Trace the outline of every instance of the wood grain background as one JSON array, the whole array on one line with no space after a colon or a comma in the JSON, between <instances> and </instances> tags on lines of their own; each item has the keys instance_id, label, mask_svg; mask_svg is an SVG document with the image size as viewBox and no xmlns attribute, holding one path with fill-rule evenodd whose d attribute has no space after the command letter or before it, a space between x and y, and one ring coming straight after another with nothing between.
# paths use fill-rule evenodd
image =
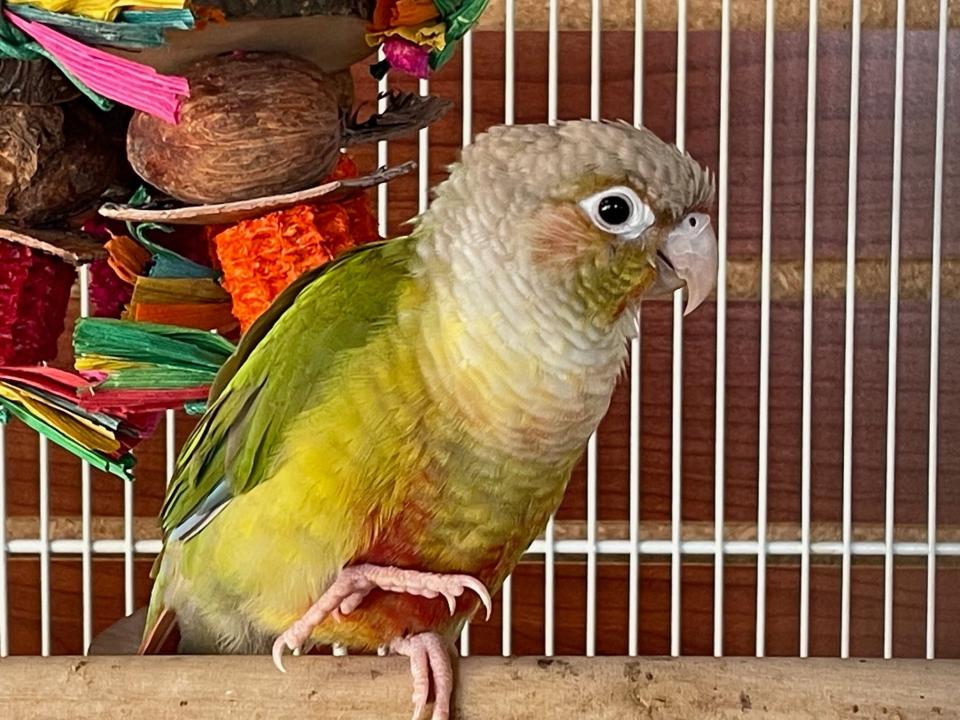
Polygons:
<instances>
[{"instance_id":1,"label":"wood grain background","mask_svg":"<svg viewBox=\"0 0 960 720\"><path fill-rule=\"evenodd\" d=\"M900 301L896 468L896 519L903 535L926 523L930 309L927 294L931 248L936 76L936 32L909 30L906 51L901 257L921 268L907 300ZM856 528L876 529L884 514L888 302L885 273L858 297L855 318L853 509ZM857 258L864 265L889 262L892 173L894 31L865 29L862 37ZM729 256L746 268L743 282L756 282L761 241L763 37L756 31L736 31L731 48ZM843 263L846 242L850 51L849 34L840 28L820 33L818 52L815 252L817 263ZM730 522L753 524L757 515L759 346L759 306L755 300L734 300L727 306L725 462L725 515ZM807 38L804 32L785 31L776 38L773 259L793 263L803 258ZM771 522L799 523L800 501L802 299L790 295L773 303L771 314L769 513ZM841 285L832 280L814 300L813 521L833 525L841 520L844 308ZM684 323L683 522L711 523L714 513L716 307L709 302ZM661 302L644 307L642 319L641 514L645 522L660 523L670 520L671 310ZM941 312L938 521L944 529L960 527L960 318L957 292L945 293ZM688 35L687 148L714 169L718 158L719 34L698 30ZM624 522L628 514L629 394L625 384L617 392L600 432L600 519ZM675 137L676 34L657 30L644 35L644 122L666 140ZM473 35L473 131L479 132L504 118L503 35L492 31ZM784 656L798 653L799 569L787 559L777 559L768 572L767 651ZM682 572L682 651L693 654L712 653L713 569L708 560L693 558ZM901 560L895 573L895 654L914 657L924 654L925 563ZM517 122L543 122L547 112L547 37L542 31L522 31L516 35ZM853 569L852 653L873 657L882 653L882 565L865 559ZM755 563L730 558L725 579L725 650L732 654L751 654L754 647ZM661 558L645 558L641 573L640 650L646 654L669 650L669 565ZM11 516L37 516L37 438L17 423L7 428L7 504ZM597 652L614 654L626 652L627 565L616 558L601 559ZM38 652L38 561L20 556L10 561L11 651ZM811 651L821 656L839 653L840 568L821 557L812 571ZM54 653L78 653L81 641L79 560L56 557L52 572ZM603 116L632 119L633 33L610 30L603 35ZM430 130L430 182L440 182L462 143L460 62L454 59L431 83L431 92L457 100L457 109ZM560 118L589 115L589 33L571 30L560 34ZM584 568L577 558L565 558L557 570L557 653L584 651ZM534 562L518 569L513 610L515 653L542 651L543 570ZM937 572L937 655L960 657L960 597L950 589L960 580L959 564L944 557ZM959 261L960 125L946 123L943 253L947 262ZM146 519L156 514L163 495L164 453L162 433L141 446L135 512ZM51 512L55 517L80 514L79 462L55 447L51 451ZM116 558L96 559L94 621L101 629L122 614L122 563ZM417 211L417 178L404 178L389 186L391 231ZM122 515L122 489L113 477L94 476L94 513L105 517ZM960 46L952 29L948 46L947 118L959 117ZM577 469L559 517L582 521L586 507L583 466ZM491 623L473 628L473 652L499 652L499 612ZM390 163L417 158L416 140L390 143ZM148 597L148 559L137 562L137 604ZM364 66L356 68L359 96L372 99L376 89ZM176 435L186 437L191 421L179 417ZM368 167L375 165L371 147L357 153ZM70 363L65 335L62 361Z\"/></svg>"}]
</instances>

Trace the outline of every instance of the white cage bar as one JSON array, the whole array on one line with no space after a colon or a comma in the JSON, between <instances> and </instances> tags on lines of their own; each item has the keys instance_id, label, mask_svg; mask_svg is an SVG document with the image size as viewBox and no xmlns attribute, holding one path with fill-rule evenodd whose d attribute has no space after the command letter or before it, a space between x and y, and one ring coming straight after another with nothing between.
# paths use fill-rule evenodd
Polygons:
<instances>
[{"instance_id":1,"label":"white cage bar","mask_svg":"<svg viewBox=\"0 0 960 720\"><path fill-rule=\"evenodd\" d=\"M925 656L935 657L937 558L960 557L960 542L937 540L939 356L949 1L939 2L931 254L926 540L896 540L897 387L907 2L897 1L894 98L887 347L884 511L882 539L855 539L853 523L853 436L856 417L854 383L861 60L861 0L851 2L843 353L843 438L841 531L839 539L813 540L811 515L814 349L814 287L818 55L818 2L808 2L804 175L799 539L768 538L770 387L774 187L774 133L776 2L766 0L764 25L762 225L759 298L760 314L756 538L725 538L727 384L727 259L729 238L732 0L723 0L720 14L718 186L717 206L720 267L716 296L714 458L714 507L712 539L685 539L682 528L684 323L682 293L675 294L671 312L670 537L645 537L641 535L642 403L641 339L632 341L629 404L628 538L603 537L598 533L599 468L597 435L587 445L584 537L557 537L554 518L526 554L544 562L543 652L554 654L556 625L556 566L558 555L582 559L586 572L585 655L597 653L598 566L605 556L628 560L627 652L639 654L641 564L647 557L670 562L669 653L681 655L681 574L687 557L711 558L713 565L713 654L723 656L726 559L733 557L756 559L755 655L765 656L767 573L769 558L793 558L799 561L799 655L806 658L811 652L811 566L815 557L840 560L840 657L850 656L852 571L855 558L880 559L883 569L883 657L894 656L894 569L899 558L926 559ZM81 464L81 537L51 539L49 447L45 439L38 440L38 537L7 538L8 432L0 425L0 657L10 651L8 557L33 556L39 560L41 655L51 654L51 557L73 555L82 558L83 647L86 652L93 637L93 559L106 554L123 559L124 612L135 610L134 569L137 556L152 556L160 550L159 540L135 537L134 483L124 485L122 537L93 539L90 466ZM554 125L559 119L561 14L559 0L550 0L547 9L547 121ZM504 122L513 124L517 115L516 0L504 1ZM676 143L683 150L687 137L687 2L677 0ZM603 20L601 0L590 0L590 118L601 118ZM634 124L643 123L645 0L634 0L632 103ZM473 134L473 34L467 33L462 44L462 145L469 145ZM418 207L422 212L428 205L430 136L425 128L418 134ZM514 586L509 577L501 593L501 653L512 654ZM169 411L165 424L166 480L172 476L177 452L175 415ZM388 192L382 184L376 193L380 233L387 235ZM80 274L80 315L89 315L89 276L85 267ZM377 164L386 165L389 147L384 141L377 146ZM470 626L461 636L461 653L470 653ZM421 80L418 92L427 95L430 83Z\"/></svg>"}]
</instances>

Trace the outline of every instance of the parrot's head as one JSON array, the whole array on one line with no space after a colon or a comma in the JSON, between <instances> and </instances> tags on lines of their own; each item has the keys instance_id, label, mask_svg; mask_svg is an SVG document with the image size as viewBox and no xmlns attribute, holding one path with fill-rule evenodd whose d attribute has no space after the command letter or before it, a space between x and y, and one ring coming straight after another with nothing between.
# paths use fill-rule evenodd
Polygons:
<instances>
[{"instance_id":1,"label":"parrot's head","mask_svg":"<svg viewBox=\"0 0 960 720\"><path fill-rule=\"evenodd\" d=\"M714 288L717 270L717 246L708 211L714 193L711 175L692 158L648 131L620 122L572 121L555 125L496 126L464 150L462 162L453 167L450 178L438 188L436 203L423 221L432 224L442 223L470 257L480 258L513 275L517 285L534 292L541 301L555 301L584 314L593 325L618 325L625 316L631 317L639 300L664 295L682 287L686 290L688 313L698 306Z\"/></svg>"}]
</instances>

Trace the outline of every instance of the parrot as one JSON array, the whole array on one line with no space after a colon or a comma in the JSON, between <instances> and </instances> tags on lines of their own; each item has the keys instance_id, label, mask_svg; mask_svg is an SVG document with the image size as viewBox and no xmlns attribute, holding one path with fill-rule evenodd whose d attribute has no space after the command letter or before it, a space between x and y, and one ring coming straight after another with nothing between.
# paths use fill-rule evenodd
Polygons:
<instances>
[{"instance_id":1,"label":"parrot","mask_svg":"<svg viewBox=\"0 0 960 720\"><path fill-rule=\"evenodd\" d=\"M683 290L688 313L705 301L717 281L717 244L709 213L714 193L713 175L689 155L650 132L618 120L494 126L465 148L406 235L361 246L297 278L248 329L210 388L207 410L183 446L160 514L164 546L156 564L141 653L176 623L180 652L270 654L281 671L285 652L336 643L356 653L385 651L409 657L415 719L424 716L433 689L433 720L450 717L454 640L481 605L489 619L492 596L557 509L583 447L604 417L638 328L639 302Z\"/></svg>"}]
</instances>

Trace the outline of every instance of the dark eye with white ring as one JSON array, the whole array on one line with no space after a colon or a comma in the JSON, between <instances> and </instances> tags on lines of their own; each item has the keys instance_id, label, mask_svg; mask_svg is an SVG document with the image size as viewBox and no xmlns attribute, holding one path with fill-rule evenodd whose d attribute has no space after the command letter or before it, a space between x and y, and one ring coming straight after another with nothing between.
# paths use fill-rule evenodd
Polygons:
<instances>
[{"instance_id":1,"label":"dark eye with white ring","mask_svg":"<svg viewBox=\"0 0 960 720\"><path fill-rule=\"evenodd\" d=\"M653 213L631 188L624 186L616 186L604 190L582 201L580 205L591 221L601 230L628 239L634 239L654 223Z\"/></svg>"}]
</instances>

